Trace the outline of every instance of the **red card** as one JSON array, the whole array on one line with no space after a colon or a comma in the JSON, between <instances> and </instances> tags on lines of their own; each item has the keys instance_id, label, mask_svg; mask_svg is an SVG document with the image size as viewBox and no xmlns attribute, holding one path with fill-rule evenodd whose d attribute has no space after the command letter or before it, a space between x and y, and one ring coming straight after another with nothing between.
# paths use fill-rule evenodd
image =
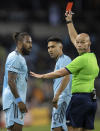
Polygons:
<instances>
[{"instance_id":1,"label":"red card","mask_svg":"<svg viewBox=\"0 0 100 131\"><path fill-rule=\"evenodd\" d=\"M71 11L73 4L73 2L68 2L68 3L66 7L66 11Z\"/></svg>"}]
</instances>

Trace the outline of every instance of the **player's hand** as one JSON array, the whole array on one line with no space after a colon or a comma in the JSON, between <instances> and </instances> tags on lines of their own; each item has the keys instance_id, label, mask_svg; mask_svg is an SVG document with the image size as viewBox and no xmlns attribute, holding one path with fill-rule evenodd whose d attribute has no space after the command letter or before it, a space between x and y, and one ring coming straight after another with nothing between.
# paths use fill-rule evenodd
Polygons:
<instances>
[{"instance_id":1,"label":"player's hand","mask_svg":"<svg viewBox=\"0 0 100 131\"><path fill-rule=\"evenodd\" d=\"M26 113L28 111L25 104L23 102L19 102L18 105L19 108L22 113Z\"/></svg>"},{"instance_id":2,"label":"player's hand","mask_svg":"<svg viewBox=\"0 0 100 131\"><path fill-rule=\"evenodd\" d=\"M65 20L68 21L72 21L72 15L73 15L72 11L66 11L65 14Z\"/></svg>"},{"instance_id":3,"label":"player's hand","mask_svg":"<svg viewBox=\"0 0 100 131\"><path fill-rule=\"evenodd\" d=\"M37 78L43 78L43 75L37 74L33 72L30 71L30 75Z\"/></svg>"},{"instance_id":4,"label":"player's hand","mask_svg":"<svg viewBox=\"0 0 100 131\"><path fill-rule=\"evenodd\" d=\"M53 107L57 108L58 107L57 102L58 104L58 98L54 97L52 101Z\"/></svg>"}]
</instances>

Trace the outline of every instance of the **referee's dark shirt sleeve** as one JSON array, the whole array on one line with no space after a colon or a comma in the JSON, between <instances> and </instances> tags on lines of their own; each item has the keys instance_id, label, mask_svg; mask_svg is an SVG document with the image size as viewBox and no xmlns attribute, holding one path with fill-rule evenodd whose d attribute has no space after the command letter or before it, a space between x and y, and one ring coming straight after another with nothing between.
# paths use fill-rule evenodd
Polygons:
<instances>
[{"instance_id":1,"label":"referee's dark shirt sleeve","mask_svg":"<svg viewBox=\"0 0 100 131\"><path fill-rule=\"evenodd\" d=\"M66 66L65 69L71 74L72 74L71 71L70 72Z\"/></svg>"}]
</instances>

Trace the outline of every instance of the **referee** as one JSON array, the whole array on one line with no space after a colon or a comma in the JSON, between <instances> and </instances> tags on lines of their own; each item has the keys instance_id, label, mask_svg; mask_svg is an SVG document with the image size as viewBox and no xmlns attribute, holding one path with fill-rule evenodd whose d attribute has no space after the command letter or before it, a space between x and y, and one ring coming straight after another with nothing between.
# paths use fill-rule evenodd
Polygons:
<instances>
[{"instance_id":1,"label":"referee","mask_svg":"<svg viewBox=\"0 0 100 131\"><path fill-rule=\"evenodd\" d=\"M65 13L66 17L66 21L68 28L69 34L72 42L76 48L79 54L79 56L74 59L71 63L64 68L61 69L50 73L40 75L33 72L30 72L31 76L33 76L37 78L42 78L46 79L57 78L67 75L72 74L72 97L70 103L66 112L66 117L67 121L68 131L92 131L94 128L94 123L95 115L97 107L96 96L94 88L94 81L96 77L97 77L99 72L99 68L97 62L97 60L95 54L90 52L90 47L91 43L89 35L84 33L78 34L77 33L75 29L72 21L72 17L71 12L67 12ZM53 100L53 103L55 99L55 103L59 95L59 91L60 92L63 85L61 85L57 93L57 94Z\"/></svg>"}]
</instances>

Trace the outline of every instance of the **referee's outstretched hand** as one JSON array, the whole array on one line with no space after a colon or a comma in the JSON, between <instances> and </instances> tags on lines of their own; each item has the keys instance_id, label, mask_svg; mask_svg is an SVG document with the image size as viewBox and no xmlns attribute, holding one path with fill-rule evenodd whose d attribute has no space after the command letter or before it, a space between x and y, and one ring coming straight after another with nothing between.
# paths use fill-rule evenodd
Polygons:
<instances>
[{"instance_id":1,"label":"referee's outstretched hand","mask_svg":"<svg viewBox=\"0 0 100 131\"><path fill-rule=\"evenodd\" d=\"M44 75L37 74L33 72L30 71L30 76L38 78L42 78L43 76Z\"/></svg>"}]
</instances>

